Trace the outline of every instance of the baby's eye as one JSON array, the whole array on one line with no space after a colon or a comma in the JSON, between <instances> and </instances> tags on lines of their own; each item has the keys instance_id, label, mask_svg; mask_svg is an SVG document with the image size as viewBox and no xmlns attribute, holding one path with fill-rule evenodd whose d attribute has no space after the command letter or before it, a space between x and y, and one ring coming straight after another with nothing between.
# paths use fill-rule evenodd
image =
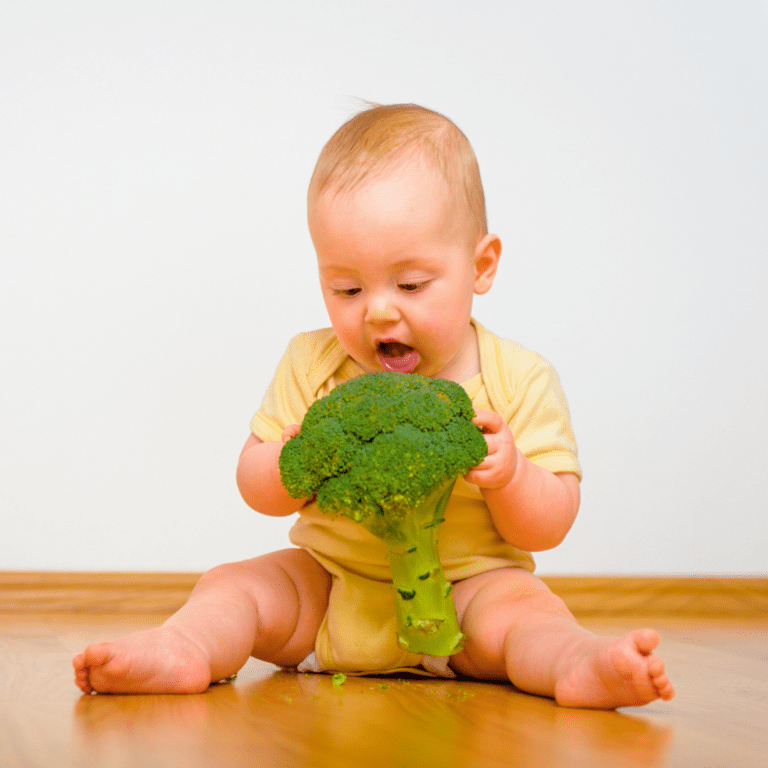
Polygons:
<instances>
[{"instance_id":1,"label":"baby's eye","mask_svg":"<svg viewBox=\"0 0 768 768\"><path fill-rule=\"evenodd\" d=\"M348 288L334 288L333 291L334 295L348 297L353 297L360 293L361 288L353 287Z\"/></svg>"},{"instance_id":2,"label":"baby's eye","mask_svg":"<svg viewBox=\"0 0 768 768\"><path fill-rule=\"evenodd\" d=\"M417 282L409 283L401 283L398 287L403 291L409 293L418 291L426 285L426 282L422 282L416 283Z\"/></svg>"}]
</instances>

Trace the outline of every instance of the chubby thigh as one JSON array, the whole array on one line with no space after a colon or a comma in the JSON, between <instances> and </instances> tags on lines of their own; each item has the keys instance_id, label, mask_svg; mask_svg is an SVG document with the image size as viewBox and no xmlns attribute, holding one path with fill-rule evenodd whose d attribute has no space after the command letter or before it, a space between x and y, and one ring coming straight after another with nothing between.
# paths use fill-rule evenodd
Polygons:
<instances>
[{"instance_id":1,"label":"chubby thigh","mask_svg":"<svg viewBox=\"0 0 768 768\"><path fill-rule=\"evenodd\" d=\"M509 680L506 655L510 639L533 632L553 620L575 621L567 607L541 580L522 568L510 567L487 572L453 583L453 596L461 629L466 636L464 650L450 658L450 666L458 672L479 679Z\"/></svg>"},{"instance_id":2,"label":"chubby thigh","mask_svg":"<svg viewBox=\"0 0 768 768\"><path fill-rule=\"evenodd\" d=\"M238 579L249 594L254 606L256 622L254 644L251 654L257 658L283 666L296 666L314 650L316 637L327 610L331 584L331 576L309 553L299 549L285 549L246 561L228 566L227 579Z\"/></svg>"}]
</instances>

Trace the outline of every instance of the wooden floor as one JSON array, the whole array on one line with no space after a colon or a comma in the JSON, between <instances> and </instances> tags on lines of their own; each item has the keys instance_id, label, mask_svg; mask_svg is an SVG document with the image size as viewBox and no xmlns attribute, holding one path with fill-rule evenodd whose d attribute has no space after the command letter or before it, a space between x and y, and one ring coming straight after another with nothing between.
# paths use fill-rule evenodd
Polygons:
<instances>
[{"instance_id":1,"label":"wooden floor","mask_svg":"<svg viewBox=\"0 0 768 768\"><path fill-rule=\"evenodd\" d=\"M216 686L196 696L82 696L72 683L71 656L90 642L109 639L159 623L158 615L57 613L0 614L0 767L63 766L77 768L247 767L358 766L373 768L520 766L540 768L582 767L751 768L768 765L768 618L726 622L706 620L586 620L582 622L598 634L616 634L644 623L653 623L663 635L660 651L679 693L672 702L608 712L563 709L544 699L523 694L506 685L416 678L350 678L336 687L329 676L295 674L252 659L233 683Z\"/></svg>"}]
</instances>

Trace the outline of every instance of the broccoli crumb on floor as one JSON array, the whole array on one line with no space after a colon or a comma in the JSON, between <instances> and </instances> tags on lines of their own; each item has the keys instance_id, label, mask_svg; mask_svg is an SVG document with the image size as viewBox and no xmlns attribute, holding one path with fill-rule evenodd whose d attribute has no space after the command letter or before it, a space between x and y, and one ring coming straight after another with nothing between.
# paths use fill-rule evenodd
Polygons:
<instances>
[{"instance_id":1,"label":"broccoli crumb on floor","mask_svg":"<svg viewBox=\"0 0 768 768\"><path fill-rule=\"evenodd\" d=\"M382 681L359 676L348 677L345 673L336 673L325 679L332 685L332 690L325 689L325 695L319 692L309 694L310 689L303 690L299 685L292 686L292 690L279 694L279 698L288 705L300 706L302 701L343 704L342 699L351 697L355 699L373 694L377 696L393 696L397 698L399 694L405 694L411 697L422 696L447 703L452 702L459 704L475 698L480 691L472 692L463 686L455 687L455 682L423 679L411 680L399 678L388 678ZM328 697L327 693L336 693L337 696ZM353 686L349 687L350 681L354 681Z\"/></svg>"}]
</instances>

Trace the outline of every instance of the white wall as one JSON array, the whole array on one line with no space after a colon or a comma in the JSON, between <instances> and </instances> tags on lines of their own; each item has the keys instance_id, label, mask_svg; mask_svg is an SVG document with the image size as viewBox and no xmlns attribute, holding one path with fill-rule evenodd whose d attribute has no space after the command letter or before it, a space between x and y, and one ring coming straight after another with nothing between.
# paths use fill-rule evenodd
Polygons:
<instances>
[{"instance_id":1,"label":"white wall","mask_svg":"<svg viewBox=\"0 0 768 768\"><path fill-rule=\"evenodd\" d=\"M197 570L286 546L289 521L258 516L240 500L233 477L237 456L277 361L292 333L328 324L317 288L303 208L306 185L321 144L355 110L354 95L379 102L414 101L447 113L470 136L487 186L490 225L504 241L503 268L490 295L477 300L475 315L490 328L541 352L557 366L568 394L585 471L581 517L563 546L538 558L543 573L766 574L768 540L766 470L768 183L768 2L680 0L455 2L407 0L370 4L341 0L314 2L24 0L0 10L0 388L0 569Z\"/></svg>"}]
</instances>

